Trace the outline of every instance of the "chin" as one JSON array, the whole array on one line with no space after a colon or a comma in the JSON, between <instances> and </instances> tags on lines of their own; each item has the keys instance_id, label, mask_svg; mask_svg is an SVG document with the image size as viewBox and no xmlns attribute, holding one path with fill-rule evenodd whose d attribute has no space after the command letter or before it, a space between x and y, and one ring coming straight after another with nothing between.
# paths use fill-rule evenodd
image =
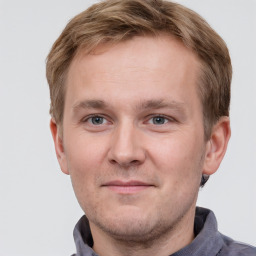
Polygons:
<instances>
[{"instance_id":1,"label":"chin","mask_svg":"<svg viewBox=\"0 0 256 256\"><path fill-rule=\"evenodd\" d=\"M127 218L119 217L121 218L113 218L112 220L108 220L102 225L99 223L97 224L101 226L100 228L109 234L116 239L120 240L133 241L140 241L145 240L146 236L153 233L152 232L152 223L150 223L142 218L137 217L133 217Z\"/></svg>"},{"instance_id":2,"label":"chin","mask_svg":"<svg viewBox=\"0 0 256 256\"><path fill-rule=\"evenodd\" d=\"M165 221L160 216L153 216L149 214L142 213L137 210L134 211L126 209L126 212L113 213L109 216L105 216L100 218L96 218L94 217L92 221L95 225L106 233L110 235L117 240L126 242L135 243L139 243L144 244L152 241L156 239L161 235L169 230L171 225Z\"/></svg>"}]
</instances>

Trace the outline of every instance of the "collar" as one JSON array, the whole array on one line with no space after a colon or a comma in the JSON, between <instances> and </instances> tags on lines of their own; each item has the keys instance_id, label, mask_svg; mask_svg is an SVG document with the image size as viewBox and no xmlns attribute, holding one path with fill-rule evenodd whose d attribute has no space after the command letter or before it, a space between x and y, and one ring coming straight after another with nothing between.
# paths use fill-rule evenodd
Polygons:
<instances>
[{"instance_id":1,"label":"collar","mask_svg":"<svg viewBox=\"0 0 256 256\"><path fill-rule=\"evenodd\" d=\"M197 207L196 210L194 230L196 236L192 243L175 253L169 256L188 256L186 255L195 256L205 255L210 256L215 256L219 254L223 245L223 241L220 234L217 229L217 222L214 214L212 211L205 208ZM73 233L77 252L74 256L98 256L92 249L93 244L93 240L87 217L84 215L78 222L76 225Z\"/></svg>"}]
</instances>

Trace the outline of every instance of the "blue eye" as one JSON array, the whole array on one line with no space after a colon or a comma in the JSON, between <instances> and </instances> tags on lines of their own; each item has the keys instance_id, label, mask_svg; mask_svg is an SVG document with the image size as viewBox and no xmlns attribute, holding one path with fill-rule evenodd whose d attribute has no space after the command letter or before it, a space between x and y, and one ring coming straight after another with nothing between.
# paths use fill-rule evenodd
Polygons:
<instances>
[{"instance_id":1,"label":"blue eye","mask_svg":"<svg viewBox=\"0 0 256 256\"><path fill-rule=\"evenodd\" d=\"M103 117L97 116L93 116L95 117L90 117L88 120L94 125L100 125L105 123L106 121Z\"/></svg>"},{"instance_id":2,"label":"blue eye","mask_svg":"<svg viewBox=\"0 0 256 256\"><path fill-rule=\"evenodd\" d=\"M156 125L161 125L167 123L168 121L165 117L157 116L152 118L152 123Z\"/></svg>"}]
</instances>

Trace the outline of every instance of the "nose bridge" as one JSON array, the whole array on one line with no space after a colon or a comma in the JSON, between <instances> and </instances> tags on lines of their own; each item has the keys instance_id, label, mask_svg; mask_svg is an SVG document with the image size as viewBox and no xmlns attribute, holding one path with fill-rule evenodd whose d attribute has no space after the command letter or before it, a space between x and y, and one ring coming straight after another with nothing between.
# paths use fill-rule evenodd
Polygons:
<instances>
[{"instance_id":1,"label":"nose bridge","mask_svg":"<svg viewBox=\"0 0 256 256\"><path fill-rule=\"evenodd\" d=\"M126 166L130 165L139 164L143 162L145 158L145 153L141 141L139 137L139 131L138 129L131 120L127 119L119 123L115 129L114 133L112 137L111 146L109 154L109 160L113 163L118 163L119 165Z\"/></svg>"}]
</instances>

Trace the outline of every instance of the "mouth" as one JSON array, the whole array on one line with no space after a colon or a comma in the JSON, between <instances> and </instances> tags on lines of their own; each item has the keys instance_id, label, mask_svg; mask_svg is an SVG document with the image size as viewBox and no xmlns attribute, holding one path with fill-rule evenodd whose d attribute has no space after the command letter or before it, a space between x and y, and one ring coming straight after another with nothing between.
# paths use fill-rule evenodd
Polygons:
<instances>
[{"instance_id":1,"label":"mouth","mask_svg":"<svg viewBox=\"0 0 256 256\"><path fill-rule=\"evenodd\" d=\"M111 181L104 184L101 186L120 194L132 194L140 192L150 188L155 187L154 185L147 183L146 183L139 181L134 180L125 182L126 181L114 180L116 181Z\"/></svg>"}]
</instances>

